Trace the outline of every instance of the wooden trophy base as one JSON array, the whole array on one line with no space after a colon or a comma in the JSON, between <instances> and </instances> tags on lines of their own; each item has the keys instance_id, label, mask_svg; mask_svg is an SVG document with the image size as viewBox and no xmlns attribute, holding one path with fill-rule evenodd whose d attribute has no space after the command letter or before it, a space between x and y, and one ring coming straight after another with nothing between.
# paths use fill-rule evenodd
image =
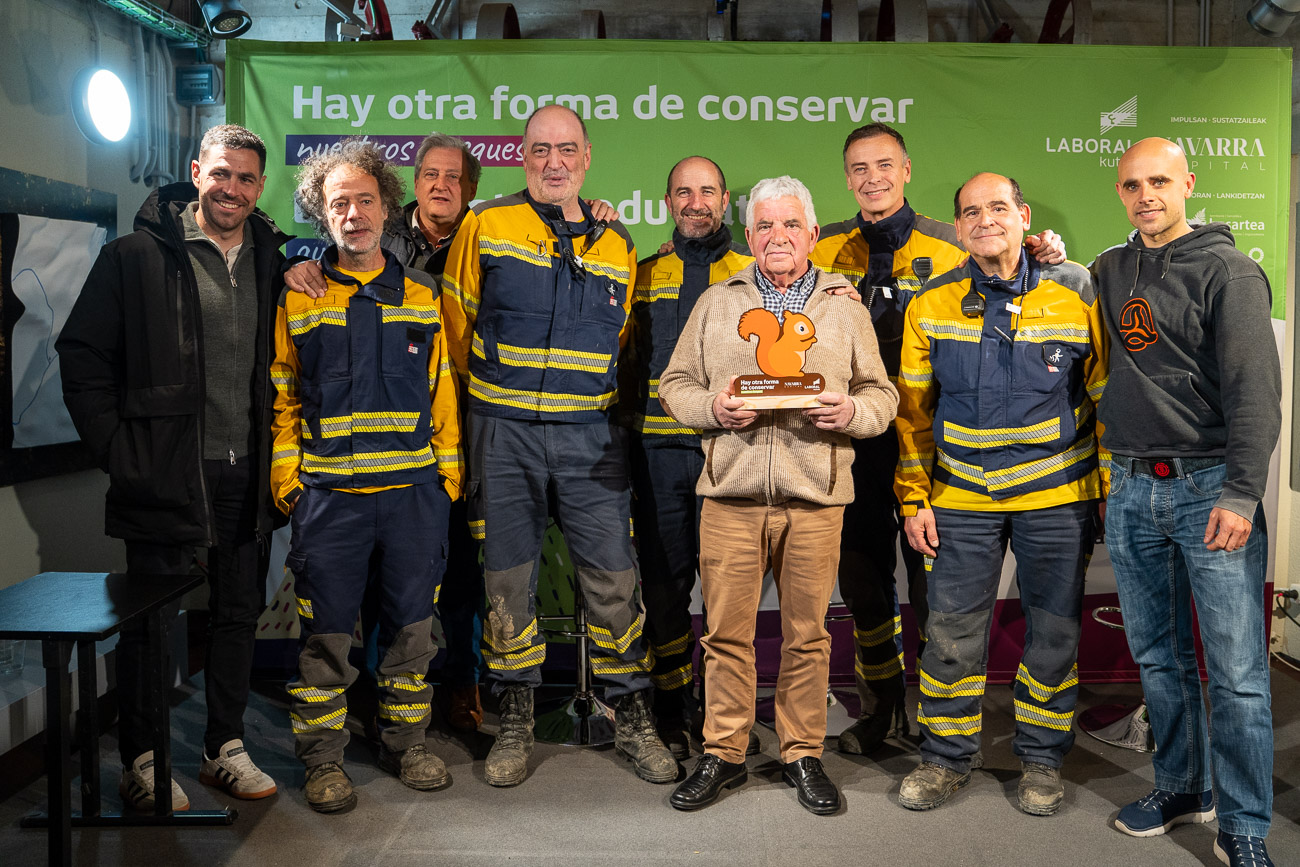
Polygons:
<instances>
[{"instance_id":1,"label":"wooden trophy base","mask_svg":"<svg viewBox=\"0 0 1300 867\"><path fill-rule=\"evenodd\" d=\"M735 385L735 396L744 400L744 409L789 409L817 407L821 405L817 398L824 390L824 378L815 373L792 377L770 377L763 375L750 375L737 377Z\"/></svg>"}]
</instances>

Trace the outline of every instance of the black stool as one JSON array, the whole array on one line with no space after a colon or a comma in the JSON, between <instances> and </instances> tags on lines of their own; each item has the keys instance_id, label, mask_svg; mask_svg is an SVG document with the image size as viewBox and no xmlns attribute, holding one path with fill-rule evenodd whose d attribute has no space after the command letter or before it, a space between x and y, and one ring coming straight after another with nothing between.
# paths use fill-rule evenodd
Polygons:
<instances>
[{"instance_id":1,"label":"black stool","mask_svg":"<svg viewBox=\"0 0 1300 867\"><path fill-rule=\"evenodd\" d=\"M573 630L541 628L546 635L573 638L576 644L577 656L575 692L568 698L548 703L551 709L538 712L535 717L534 734L536 739L543 742L569 746L604 745L614 742L614 713L612 708L597 697L593 691L590 661L590 637L587 627L587 610L585 600L579 587L574 587L574 615L538 615L539 623L573 621Z\"/></svg>"}]
</instances>

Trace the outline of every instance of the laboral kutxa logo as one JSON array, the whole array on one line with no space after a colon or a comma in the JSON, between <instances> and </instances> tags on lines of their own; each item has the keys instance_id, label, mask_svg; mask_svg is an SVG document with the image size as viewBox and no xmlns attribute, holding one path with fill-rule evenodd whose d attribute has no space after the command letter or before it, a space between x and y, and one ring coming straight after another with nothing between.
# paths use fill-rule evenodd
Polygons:
<instances>
[{"instance_id":1,"label":"laboral kutxa logo","mask_svg":"<svg viewBox=\"0 0 1300 867\"><path fill-rule=\"evenodd\" d=\"M1120 106L1110 111L1103 111L1100 116L1100 134L1105 134L1111 129L1118 126L1129 127L1137 127L1137 96L1135 95Z\"/></svg>"},{"instance_id":2,"label":"laboral kutxa logo","mask_svg":"<svg viewBox=\"0 0 1300 867\"><path fill-rule=\"evenodd\" d=\"M1116 128L1133 128L1137 126L1138 108L1138 98L1136 94L1114 107L1100 112L1099 135L1095 137L1049 135L1045 137L1045 149L1047 153L1061 153L1099 155L1099 166L1114 166L1119 156L1132 144L1132 139L1106 135Z\"/></svg>"}]
</instances>

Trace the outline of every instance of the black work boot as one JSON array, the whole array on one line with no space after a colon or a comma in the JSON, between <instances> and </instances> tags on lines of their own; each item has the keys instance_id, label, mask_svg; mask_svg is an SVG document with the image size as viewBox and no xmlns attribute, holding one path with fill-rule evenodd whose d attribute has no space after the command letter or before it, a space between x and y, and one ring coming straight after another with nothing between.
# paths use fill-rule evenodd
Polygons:
<instances>
[{"instance_id":1,"label":"black work boot","mask_svg":"<svg viewBox=\"0 0 1300 867\"><path fill-rule=\"evenodd\" d=\"M534 741L534 711L533 688L522 685L506 686L500 696L499 705L500 728L494 744L486 758L484 769L486 781L491 785L505 787L518 785L525 779L527 772L527 761L533 749Z\"/></svg>"},{"instance_id":2,"label":"black work boot","mask_svg":"<svg viewBox=\"0 0 1300 867\"><path fill-rule=\"evenodd\" d=\"M668 783L674 781L679 773L677 763L658 735L650 712L646 694L647 689L622 696L615 704L615 749L634 764L636 775L652 783Z\"/></svg>"},{"instance_id":3,"label":"black work boot","mask_svg":"<svg viewBox=\"0 0 1300 867\"><path fill-rule=\"evenodd\" d=\"M866 714L853 724L841 732L838 737L837 750L842 753L856 755L869 755L881 747L886 739L893 737L906 737L910 731L904 701L900 698L896 704L881 706L877 712Z\"/></svg>"},{"instance_id":4,"label":"black work boot","mask_svg":"<svg viewBox=\"0 0 1300 867\"><path fill-rule=\"evenodd\" d=\"M656 688L653 707L657 733L676 761L680 762L689 758L691 752L686 709L687 688L683 687L669 690Z\"/></svg>"}]
</instances>

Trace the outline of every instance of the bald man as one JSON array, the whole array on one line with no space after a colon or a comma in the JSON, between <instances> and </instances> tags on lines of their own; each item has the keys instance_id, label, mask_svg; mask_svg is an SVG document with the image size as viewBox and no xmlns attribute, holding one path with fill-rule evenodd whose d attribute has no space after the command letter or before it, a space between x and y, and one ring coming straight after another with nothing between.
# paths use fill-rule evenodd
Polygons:
<instances>
[{"instance_id":1,"label":"bald man","mask_svg":"<svg viewBox=\"0 0 1300 867\"><path fill-rule=\"evenodd\" d=\"M1270 320L1270 286L1259 266L1236 249L1230 229L1220 222L1194 228L1186 219L1186 203L1196 184L1182 149L1166 139L1148 138L1133 145L1119 161L1116 189L1135 230L1124 244L1102 253L1092 265L1111 341L1110 376L1100 407L1104 443L1113 453L1106 533L1131 652L1139 667L1156 744L1154 790L1121 810L1115 823L1122 832L1139 837L1160 835L1179 823L1212 821L1217 794L1219 829L1214 852L1229 865L1272 865L1263 843L1271 820L1273 746L1263 600L1267 546L1261 501L1265 491L1269 459L1280 431L1280 368ZM1209 679L1211 709L1208 731L1194 646L1192 603L1198 616Z\"/></svg>"},{"instance_id":2,"label":"bald man","mask_svg":"<svg viewBox=\"0 0 1300 867\"><path fill-rule=\"evenodd\" d=\"M500 701L501 728L485 763L485 777L491 785L512 786L524 781L533 744L533 689L540 684L546 644L537 620L536 594L543 538L549 516L561 525L574 561L575 580L586 603L594 672L615 708L615 749L632 761L637 776L654 783L672 782L678 766L656 733L650 710L650 675L632 544L626 429L613 422L619 349L625 341L636 262L635 247L623 226L598 220L579 195L591 162L591 145L583 119L566 107L546 105L528 119L523 136L526 189L482 204L467 212L451 248L444 276L444 308L450 362L464 384L468 410L469 511L483 531L485 582L490 610L483 637L489 682Z\"/></svg>"}]
</instances>

